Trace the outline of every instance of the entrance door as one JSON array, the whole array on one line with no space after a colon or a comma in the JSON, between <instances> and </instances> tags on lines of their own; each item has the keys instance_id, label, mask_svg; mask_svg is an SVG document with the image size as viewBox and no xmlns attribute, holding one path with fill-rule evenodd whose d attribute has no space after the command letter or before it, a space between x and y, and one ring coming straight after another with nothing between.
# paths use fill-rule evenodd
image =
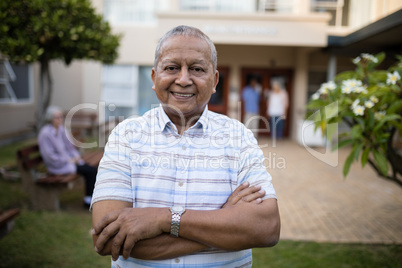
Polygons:
<instances>
[{"instance_id":1,"label":"entrance door","mask_svg":"<svg viewBox=\"0 0 402 268\"><path fill-rule=\"evenodd\" d=\"M271 83L275 80L279 80L283 82L284 90L285 88L287 92L289 97L289 106L285 123L284 132L284 136L288 138L290 131L290 107L292 107L292 91L291 93L293 72L291 69L279 69L257 68L242 68L241 87L241 95L244 88L248 83L251 78L256 78L261 86L260 95L260 109L259 136L269 136L269 127L267 111L267 100L268 92L271 88ZM244 105L242 101L242 113L241 111L242 123L244 118Z\"/></svg>"}]
</instances>

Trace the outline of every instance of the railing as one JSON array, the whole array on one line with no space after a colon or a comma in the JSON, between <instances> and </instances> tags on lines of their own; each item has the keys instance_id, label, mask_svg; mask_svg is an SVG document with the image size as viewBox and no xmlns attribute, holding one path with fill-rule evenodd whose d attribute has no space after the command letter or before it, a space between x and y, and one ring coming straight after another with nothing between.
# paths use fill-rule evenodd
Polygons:
<instances>
[{"instance_id":1,"label":"railing","mask_svg":"<svg viewBox=\"0 0 402 268\"><path fill-rule=\"evenodd\" d=\"M256 8L256 0L180 0L180 5L179 10L203 11L224 12L255 12Z\"/></svg>"},{"instance_id":2,"label":"railing","mask_svg":"<svg viewBox=\"0 0 402 268\"><path fill-rule=\"evenodd\" d=\"M311 0L311 11L318 12L329 12L333 14L334 16L333 20L329 24L337 27L341 27L342 25L343 13L344 4L344 0Z\"/></svg>"}]
</instances>

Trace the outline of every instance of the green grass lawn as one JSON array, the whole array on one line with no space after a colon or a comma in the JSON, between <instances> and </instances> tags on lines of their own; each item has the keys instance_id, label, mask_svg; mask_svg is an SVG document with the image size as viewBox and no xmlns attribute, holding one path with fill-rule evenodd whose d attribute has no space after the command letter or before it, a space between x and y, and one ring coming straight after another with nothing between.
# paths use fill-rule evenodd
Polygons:
<instances>
[{"instance_id":1,"label":"green grass lawn","mask_svg":"<svg viewBox=\"0 0 402 268\"><path fill-rule=\"evenodd\" d=\"M21 213L15 220L15 226L11 233L0 239L0 267L18 268L55 267L60 268L110 267L110 258L99 256L94 252L90 233L91 225L91 213L81 207L83 185L79 185L71 190L64 192L61 197L62 212L37 212L30 209L28 198L22 190L20 181L7 181L0 177L0 209L15 207L21 208ZM402 245L396 245L335 244L293 241L280 241L274 248L253 249L253 267L285 267L298 268L304 267L308 268L315 267L319 268L326 267L402 267ZM0 149L0 167L6 165L12 165L15 158L15 152L20 145L17 144Z\"/></svg>"}]
</instances>

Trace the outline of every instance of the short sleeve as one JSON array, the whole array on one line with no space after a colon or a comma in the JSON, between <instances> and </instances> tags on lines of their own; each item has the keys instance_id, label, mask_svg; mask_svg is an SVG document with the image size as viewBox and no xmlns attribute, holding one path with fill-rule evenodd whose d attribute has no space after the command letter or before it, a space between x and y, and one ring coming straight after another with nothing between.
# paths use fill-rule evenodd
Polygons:
<instances>
[{"instance_id":1,"label":"short sleeve","mask_svg":"<svg viewBox=\"0 0 402 268\"><path fill-rule=\"evenodd\" d=\"M104 155L99 165L97 177L91 204L104 200L116 200L129 202L133 202L131 174L130 155L130 145L126 136L125 127L128 125L121 123L114 129L110 135L106 145Z\"/></svg>"},{"instance_id":2,"label":"short sleeve","mask_svg":"<svg viewBox=\"0 0 402 268\"><path fill-rule=\"evenodd\" d=\"M247 181L252 185L260 185L266 192L266 193L263 199L274 198L276 199L276 193L272 183L272 176L268 172L264 163L265 158L261 149L258 145L257 141L254 136L252 132L248 129L244 128L243 132L243 136L241 149L240 156L240 163L238 175L238 185L246 181Z\"/></svg>"}]
</instances>

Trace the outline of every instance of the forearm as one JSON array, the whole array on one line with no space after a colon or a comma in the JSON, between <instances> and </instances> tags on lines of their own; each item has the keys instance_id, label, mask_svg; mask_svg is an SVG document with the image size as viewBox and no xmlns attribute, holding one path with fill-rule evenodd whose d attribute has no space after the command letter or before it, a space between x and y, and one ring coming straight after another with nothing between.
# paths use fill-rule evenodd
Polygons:
<instances>
[{"instance_id":1,"label":"forearm","mask_svg":"<svg viewBox=\"0 0 402 268\"><path fill-rule=\"evenodd\" d=\"M193 241L182 238L175 238L166 233L160 235L153 238L145 239L136 242L130 256L139 259L168 259L197 252L209 248L206 245ZM131 203L115 201L102 201L98 203L95 203L93 207L93 225L95 226L106 213L124 208L129 208L133 205ZM102 249L95 249L101 255L111 255L112 250L113 236L104 245ZM159 212L166 215L166 229L170 224L171 215L168 208L164 208ZM95 247L99 236L97 234L93 234L93 239ZM122 249L119 254L122 255Z\"/></svg>"},{"instance_id":2,"label":"forearm","mask_svg":"<svg viewBox=\"0 0 402 268\"><path fill-rule=\"evenodd\" d=\"M131 257L140 259L149 260L156 260L169 259L186 255L198 252L205 249L209 248L209 247L201 243L182 238L175 238L168 234L162 234L157 237L150 239L142 240L136 243L130 255Z\"/></svg>"},{"instance_id":3,"label":"forearm","mask_svg":"<svg viewBox=\"0 0 402 268\"><path fill-rule=\"evenodd\" d=\"M256 247L266 247L275 245L279 239L280 225L279 215L275 199L266 199L262 204L248 203L219 210L207 211L199 211L189 210L184 213L181 220L179 236L195 241L198 241L211 246L225 250L238 250Z\"/></svg>"}]
</instances>

